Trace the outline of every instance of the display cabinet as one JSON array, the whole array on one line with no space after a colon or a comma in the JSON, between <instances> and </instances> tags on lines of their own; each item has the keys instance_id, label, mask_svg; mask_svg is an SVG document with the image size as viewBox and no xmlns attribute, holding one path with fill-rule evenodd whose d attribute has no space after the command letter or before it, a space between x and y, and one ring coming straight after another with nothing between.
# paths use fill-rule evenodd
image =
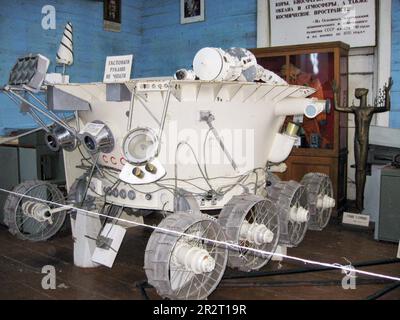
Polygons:
<instances>
[{"instance_id":1,"label":"display cabinet","mask_svg":"<svg viewBox=\"0 0 400 320\"><path fill-rule=\"evenodd\" d=\"M315 88L316 92L312 97L329 101L332 108L328 106L325 111L314 119L309 119L302 116L289 117L285 120L299 123L301 127L298 146L294 148L286 163L288 167L287 171L279 176L283 179L300 181L305 174L311 172L319 172L328 174L332 180L338 211L343 210L346 201L347 177L347 115L333 110L333 95L332 84L334 80L340 87L340 99L342 105L347 105L346 97L348 96L348 57L349 45L340 42L304 45L250 49L255 55L259 64L279 75L291 84L305 85Z\"/></svg>"}]
</instances>

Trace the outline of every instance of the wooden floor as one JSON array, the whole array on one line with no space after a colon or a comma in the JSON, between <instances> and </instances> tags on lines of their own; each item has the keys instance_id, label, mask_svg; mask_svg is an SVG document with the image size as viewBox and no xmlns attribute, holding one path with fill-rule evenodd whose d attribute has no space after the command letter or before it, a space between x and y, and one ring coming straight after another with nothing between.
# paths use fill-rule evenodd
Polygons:
<instances>
[{"instance_id":1,"label":"wooden floor","mask_svg":"<svg viewBox=\"0 0 400 320\"><path fill-rule=\"evenodd\" d=\"M73 265L72 239L68 233L60 234L52 240L44 243L34 243L18 240L9 234L5 227L0 227L0 299L144 299L135 283L145 279L143 267L143 253L150 232L142 228L133 228L128 231L113 268L100 267L95 269L80 269ZM326 271L322 272L274 276L236 281L224 280L209 298L212 299L301 299L364 299L378 291L388 287L390 283L370 283L372 279L361 275L356 290L344 290L340 284L343 276L339 271ZM345 264L374 260L395 258L398 245L374 241L371 233L346 229L337 224L333 223L322 232L309 231L300 247L289 250L288 254L325 262ZM41 284L44 275L41 271L44 265L53 265L57 272L57 290L43 290ZM364 270L396 276L400 276L400 263L364 268ZM303 264L286 262L270 262L263 270L281 270L306 267ZM400 299L400 287L385 295L380 299ZM151 300L159 298L153 289L146 289ZM233 274L232 270L227 270L226 275Z\"/></svg>"}]
</instances>

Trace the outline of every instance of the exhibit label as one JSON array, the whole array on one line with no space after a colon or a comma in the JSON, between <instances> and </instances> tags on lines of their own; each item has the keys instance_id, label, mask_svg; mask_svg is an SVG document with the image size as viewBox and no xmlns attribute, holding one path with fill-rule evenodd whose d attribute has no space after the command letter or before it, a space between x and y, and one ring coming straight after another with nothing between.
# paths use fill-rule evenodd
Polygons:
<instances>
[{"instance_id":1,"label":"exhibit label","mask_svg":"<svg viewBox=\"0 0 400 320\"><path fill-rule=\"evenodd\" d=\"M108 56L106 60L104 76L103 81L105 83L122 83L127 81L130 79L133 57L133 55L125 55L123 56Z\"/></svg>"},{"instance_id":2,"label":"exhibit label","mask_svg":"<svg viewBox=\"0 0 400 320\"><path fill-rule=\"evenodd\" d=\"M271 46L289 45L293 45L337 41L342 41L353 47L376 46L376 5L375 0L352 0L338 1L316 0L270 0Z\"/></svg>"}]
</instances>

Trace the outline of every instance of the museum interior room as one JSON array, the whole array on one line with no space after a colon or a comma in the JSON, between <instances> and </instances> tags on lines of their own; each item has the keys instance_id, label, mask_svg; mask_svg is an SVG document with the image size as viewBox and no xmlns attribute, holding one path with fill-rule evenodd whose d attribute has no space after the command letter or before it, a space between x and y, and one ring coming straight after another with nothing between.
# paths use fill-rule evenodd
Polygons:
<instances>
[{"instance_id":1,"label":"museum interior room","mask_svg":"<svg viewBox=\"0 0 400 320\"><path fill-rule=\"evenodd\" d=\"M245 300L400 300L400 0L329 1L321 0L70 0L0 0L0 247L0 300L151 300L166 303L177 300L243 301L229 309L205 309L205 314L245 314ZM189 309L153 309L153 314L185 316Z\"/></svg>"}]
</instances>

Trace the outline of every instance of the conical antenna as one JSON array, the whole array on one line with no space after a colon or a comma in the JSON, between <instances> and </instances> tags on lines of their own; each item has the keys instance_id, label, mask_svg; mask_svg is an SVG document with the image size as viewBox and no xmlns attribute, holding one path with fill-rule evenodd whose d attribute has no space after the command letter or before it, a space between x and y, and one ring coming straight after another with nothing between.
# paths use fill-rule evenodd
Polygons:
<instances>
[{"instance_id":1,"label":"conical antenna","mask_svg":"<svg viewBox=\"0 0 400 320\"><path fill-rule=\"evenodd\" d=\"M68 22L65 27L63 35L57 54L56 58L56 62L63 65L65 72L65 66L68 65L72 65L73 63L73 27L71 22Z\"/></svg>"}]
</instances>

